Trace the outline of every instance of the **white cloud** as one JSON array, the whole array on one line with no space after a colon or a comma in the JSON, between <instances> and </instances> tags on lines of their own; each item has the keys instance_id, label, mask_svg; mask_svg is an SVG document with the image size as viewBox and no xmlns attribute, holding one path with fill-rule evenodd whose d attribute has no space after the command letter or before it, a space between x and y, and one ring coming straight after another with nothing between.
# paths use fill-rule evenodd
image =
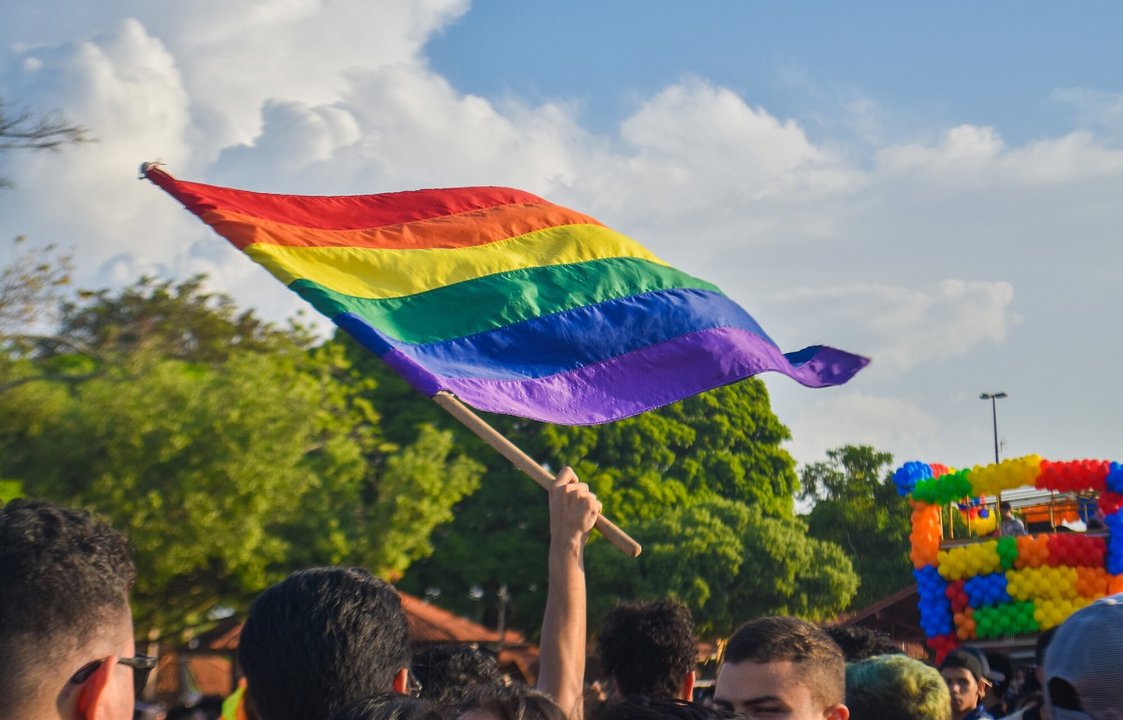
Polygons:
<instances>
[{"instance_id":1,"label":"white cloud","mask_svg":"<svg viewBox=\"0 0 1123 720\"><path fill-rule=\"evenodd\" d=\"M262 110L263 128L253 145L239 145L224 150L217 164L223 173L233 178L252 178L263 160L273 166L276 172L289 177L307 177L304 173L311 165L333 161L338 153L345 153L359 142L363 134L354 115L345 108L335 105L323 105L312 107L293 101L271 101L266 102Z\"/></svg>"},{"instance_id":2,"label":"white cloud","mask_svg":"<svg viewBox=\"0 0 1123 720\"><path fill-rule=\"evenodd\" d=\"M847 444L863 444L897 453L906 448L913 453L908 457L895 457L900 462L911 459L940 457L940 423L936 418L905 399L870 395L858 392L844 392L817 396L782 416L793 432L793 439L786 448L803 464L826 460L826 451Z\"/></svg>"},{"instance_id":3,"label":"white cloud","mask_svg":"<svg viewBox=\"0 0 1123 720\"><path fill-rule=\"evenodd\" d=\"M919 169L928 174L935 172L952 174L975 173L985 168L999 157L1004 148L1004 143L994 128L963 125L948 130L937 145L907 144L887 148L877 153L877 164L883 170L891 174L905 173Z\"/></svg>"},{"instance_id":4,"label":"white cloud","mask_svg":"<svg viewBox=\"0 0 1123 720\"><path fill-rule=\"evenodd\" d=\"M406 3L384 0L262 0L250 3L224 0L198 0L188 3L116 0L89 4L60 0L40 0L0 28L0 45L52 46L83 37L110 18L134 18L183 62L184 81L200 118L209 118L208 134L198 138L208 161L222 146L253 141L261 127L261 109L270 98L312 104L330 103L346 89L346 75L353 67L423 66L421 51L426 40L468 9L468 0L419 0Z\"/></svg>"},{"instance_id":5,"label":"white cloud","mask_svg":"<svg viewBox=\"0 0 1123 720\"><path fill-rule=\"evenodd\" d=\"M21 105L61 111L64 116L86 127L95 141L51 155L12 154L8 171L18 186L0 197L5 224L15 228L26 228L34 240L74 248L81 261L99 264L113 258L131 264L137 270L171 258L177 251L176 227L180 233L187 226L176 222L177 218L151 212L157 204L134 178L139 161L161 157L176 159L188 156L189 101L174 57L136 21L127 20L92 38L52 48L35 48L17 57L4 76L3 95L19 98ZM134 253L140 258L118 257Z\"/></svg>"},{"instance_id":6,"label":"white cloud","mask_svg":"<svg viewBox=\"0 0 1123 720\"><path fill-rule=\"evenodd\" d=\"M1051 99L1058 103L1069 106L1075 113L1077 122L1081 125L1105 134L1117 141L1123 140L1123 135L1120 130L1123 126L1123 93L1106 91L1085 87L1056 88L1051 95Z\"/></svg>"},{"instance_id":7,"label":"white cloud","mask_svg":"<svg viewBox=\"0 0 1123 720\"><path fill-rule=\"evenodd\" d=\"M313 186L320 192L349 192L457 185L508 184L547 194L573 181L582 162L587 135L576 125L568 109L561 105L511 106L505 114L485 99L456 92L444 79L424 69L398 66L379 69L351 70L343 97L331 104L312 105L296 102L267 102L263 130L249 143L225 149L211 169L214 180L237 185L260 181L262 167L270 168L271 189L299 192Z\"/></svg>"},{"instance_id":8,"label":"white cloud","mask_svg":"<svg viewBox=\"0 0 1123 720\"><path fill-rule=\"evenodd\" d=\"M801 324L807 337L820 337L831 327L847 327L855 347L874 357L879 364L898 372L926 362L938 362L969 352L982 342L999 343L1006 339L1008 328L1018 319L1011 309L1015 289L1007 282L980 282L949 279L937 283L912 286L865 284L820 288L800 287L779 296L772 301L789 316L811 319Z\"/></svg>"},{"instance_id":9,"label":"white cloud","mask_svg":"<svg viewBox=\"0 0 1123 720\"><path fill-rule=\"evenodd\" d=\"M664 89L625 120L620 129L621 148L603 176L594 178L597 188L625 187L628 192L615 196L633 207L641 197L643 207L659 220L675 221L676 215L706 212L719 219L738 214L744 217L747 209L785 202L793 196L818 197L846 188L859 178L831 149L814 145L796 122L779 120L762 108L753 108L731 91L695 78L689 78Z\"/></svg>"}]
</instances>

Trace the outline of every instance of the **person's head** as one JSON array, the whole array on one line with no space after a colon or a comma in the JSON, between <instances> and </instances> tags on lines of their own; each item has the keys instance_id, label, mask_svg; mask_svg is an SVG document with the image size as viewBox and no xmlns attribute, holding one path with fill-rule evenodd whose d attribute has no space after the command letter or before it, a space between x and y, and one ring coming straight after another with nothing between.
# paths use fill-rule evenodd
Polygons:
<instances>
[{"instance_id":1,"label":"person's head","mask_svg":"<svg viewBox=\"0 0 1123 720\"><path fill-rule=\"evenodd\" d=\"M1013 513L1011 505L1007 502L1001 502L999 508L1000 506L1000 513L1003 518L1007 520L1013 519Z\"/></svg>"},{"instance_id":2,"label":"person's head","mask_svg":"<svg viewBox=\"0 0 1123 720\"><path fill-rule=\"evenodd\" d=\"M1123 716L1123 593L1099 600L1072 614L1056 631L1045 657L1045 694L1054 720L1117 720Z\"/></svg>"},{"instance_id":3,"label":"person's head","mask_svg":"<svg viewBox=\"0 0 1123 720\"><path fill-rule=\"evenodd\" d=\"M495 687L502 686L503 678L496 658L480 649L463 645L442 644L428 647L416 653L413 658L411 668L414 676L420 684L423 697L437 704L448 706L459 706L478 686Z\"/></svg>"},{"instance_id":4,"label":"person's head","mask_svg":"<svg viewBox=\"0 0 1123 720\"><path fill-rule=\"evenodd\" d=\"M948 654L940 665L940 673L947 685L950 695L950 706L954 717L958 718L976 708L985 695L990 682L986 677L986 671L977 655L960 648Z\"/></svg>"},{"instance_id":5,"label":"person's head","mask_svg":"<svg viewBox=\"0 0 1123 720\"><path fill-rule=\"evenodd\" d=\"M855 718L876 718L880 720L951 720L951 707L948 687L938 671L925 664L901 654L874 657L846 665L846 702Z\"/></svg>"},{"instance_id":6,"label":"person's head","mask_svg":"<svg viewBox=\"0 0 1123 720\"><path fill-rule=\"evenodd\" d=\"M452 720L452 712L430 701L396 693L385 693L358 701L331 718L331 720Z\"/></svg>"},{"instance_id":7,"label":"person's head","mask_svg":"<svg viewBox=\"0 0 1123 720\"><path fill-rule=\"evenodd\" d=\"M135 648L128 596L136 574L125 537L89 514L42 501L15 500L0 508L0 656L4 669L0 674L0 720L89 717L101 720L129 720L134 710L134 669L118 661L133 658Z\"/></svg>"},{"instance_id":8,"label":"person's head","mask_svg":"<svg viewBox=\"0 0 1123 720\"><path fill-rule=\"evenodd\" d=\"M550 696L542 692L522 686L514 685L509 687L491 688L480 687L461 705L457 720L566 720L566 715Z\"/></svg>"},{"instance_id":9,"label":"person's head","mask_svg":"<svg viewBox=\"0 0 1123 720\"><path fill-rule=\"evenodd\" d=\"M848 720L849 712L845 703L845 662L840 648L821 628L793 617L765 617L747 623L737 630L727 643L715 686L715 705L763 720Z\"/></svg>"},{"instance_id":10,"label":"person's head","mask_svg":"<svg viewBox=\"0 0 1123 720\"><path fill-rule=\"evenodd\" d=\"M324 720L361 699L383 693L405 691L408 684L409 647L406 621L398 594L392 586L361 568L326 567L299 571L263 592L252 604L239 639L238 659L247 680L246 705L259 720Z\"/></svg>"},{"instance_id":11,"label":"person's head","mask_svg":"<svg viewBox=\"0 0 1123 720\"><path fill-rule=\"evenodd\" d=\"M857 625L828 627L824 630L832 640L838 644L843 653L846 662L855 662L882 655L901 654L901 649L885 634L872 629Z\"/></svg>"},{"instance_id":12,"label":"person's head","mask_svg":"<svg viewBox=\"0 0 1123 720\"><path fill-rule=\"evenodd\" d=\"M690 611L680 603L672 600L620 604L606 616L597 634L598 650L604 672L612 679L620 696L637 694L689 700L693 689L697 650Z\"/></svg>"}]
</instances>

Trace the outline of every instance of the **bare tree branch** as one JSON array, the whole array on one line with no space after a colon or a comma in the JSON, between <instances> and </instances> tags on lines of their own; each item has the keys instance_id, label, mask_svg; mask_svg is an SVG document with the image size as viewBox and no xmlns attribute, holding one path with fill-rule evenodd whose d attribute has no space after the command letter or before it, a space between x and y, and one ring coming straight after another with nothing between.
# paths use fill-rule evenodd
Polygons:
<instances>
[{"instance_id":1,"label":"bare tree branch","mask_svg":"<svg viewBox=\"0 0 1123 720\"><path fill-rule=\"evenodd\" d=\"M27 110L21 110L10 116L6 111L4 102L0 101L0 150L56 150L66 144L89 142L91 139L86 128L73 124L54 114L36 115Z\"/></svg>"},{"instance_id":2,"label":"bare tree branch","mask_svg":"<svg viewBox=\"0 0 1123 720\"><path fill-rule=\"evenodd\" d=\"M9 111L4 102L0 99L0 153L13 150L41 150L56 151L65 145L88 142L92 140L87 129L72 123L55 113L37 114L25 109L13 112ZM10 187L11 183L4 176L0 175L0 189Z\"/></svg>"}]
</instances>

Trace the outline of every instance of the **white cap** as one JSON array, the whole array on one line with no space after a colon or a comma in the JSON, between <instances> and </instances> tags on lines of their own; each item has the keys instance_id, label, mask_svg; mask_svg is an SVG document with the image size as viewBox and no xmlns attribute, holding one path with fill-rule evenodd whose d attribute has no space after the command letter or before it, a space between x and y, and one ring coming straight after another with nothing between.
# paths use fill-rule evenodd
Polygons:
<instances>
[{"instance_id":1,"label":"white cap","mask_svg":"<svg viewBox=\"0 0 1123 720\"><path fill-rule=\"evenodd\" d=\"M1071 615L1057 630L1045 657L1045 692L1054 720L1123 720L1123 594L1118 594L1097 601ZM1069 684L1076 697L1050 686L1053 680Z\"/></svg>"}]
</instances>

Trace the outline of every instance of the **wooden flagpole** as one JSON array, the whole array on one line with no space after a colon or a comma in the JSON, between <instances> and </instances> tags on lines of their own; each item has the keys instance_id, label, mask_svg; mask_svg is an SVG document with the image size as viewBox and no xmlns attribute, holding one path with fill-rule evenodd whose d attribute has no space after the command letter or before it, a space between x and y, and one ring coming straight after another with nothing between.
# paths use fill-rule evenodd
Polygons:
<instances>
[{"instance_id":1,"label":"wooden flagpole","mask_svg":"<svg viewBox=\"0 0 1123 720\"><path fill-rule=\"evenodd\" d=\"M437 404L545 489L553 487L556 477L548 471L451 394L446 391L440 391L431 397ZM610 542L622 551L632 557L639 556L643 547L602 514L598 518L594 527Z\"/></svg>"}]
</instances>

